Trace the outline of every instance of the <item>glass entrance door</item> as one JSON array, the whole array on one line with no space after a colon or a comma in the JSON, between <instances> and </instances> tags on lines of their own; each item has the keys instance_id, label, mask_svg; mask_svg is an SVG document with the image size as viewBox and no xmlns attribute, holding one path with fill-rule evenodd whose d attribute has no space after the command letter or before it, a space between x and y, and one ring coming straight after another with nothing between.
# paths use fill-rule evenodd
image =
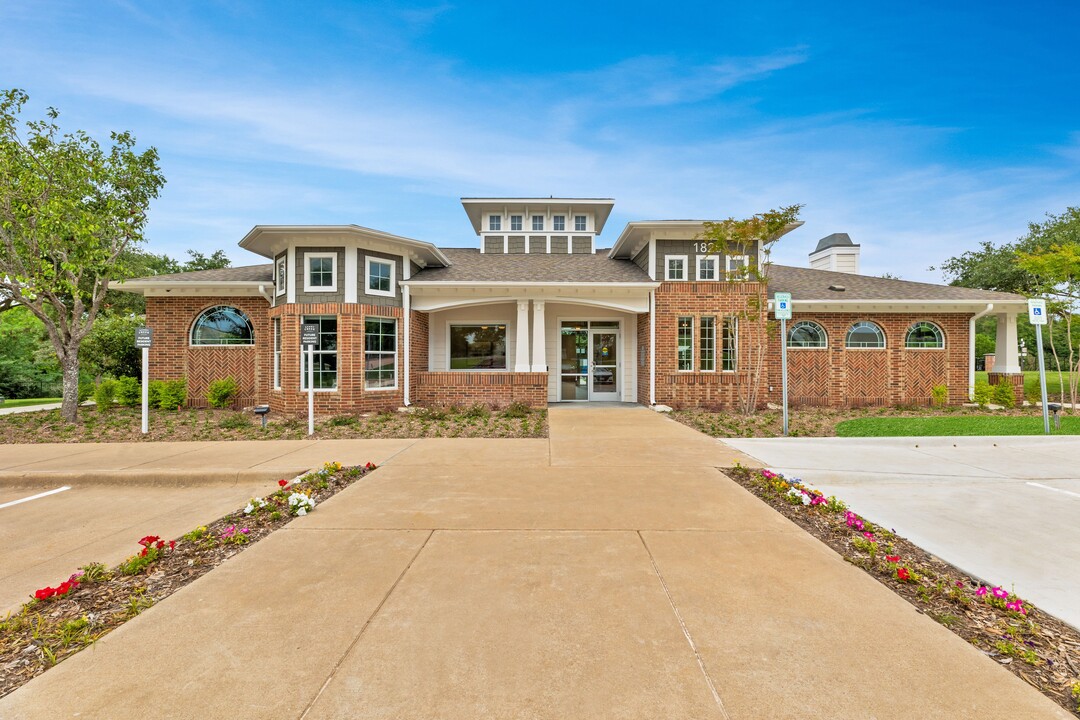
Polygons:
<instances>
[{"instance_id":1,"label":"glass entrance door","mask_svg":"<svg viewBox=\"0 0 1080 720\"><path fill-rule=\"evenodd\" d=\"M590 400L599 401L619 401L618 331L605 329L590 329L590 344L592 360L592 370L590 378Z\"/></svg>"},{"instance_id":2,"label":"glass entrance door","mask_svg":"<svg viewBox=\"0 0 1080 720\"><path fill-rule=\"evenodd\" d=\"M563 321L560 328L560 357L559 400L564 401L620 401L619 330L618 321Z\"/></svg>"}]
</instances>

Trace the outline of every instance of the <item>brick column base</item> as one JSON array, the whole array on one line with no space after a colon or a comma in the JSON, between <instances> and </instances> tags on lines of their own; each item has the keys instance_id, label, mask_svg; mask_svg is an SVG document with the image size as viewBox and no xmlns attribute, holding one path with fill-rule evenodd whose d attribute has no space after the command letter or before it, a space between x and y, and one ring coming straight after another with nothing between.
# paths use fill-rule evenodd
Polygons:
<instances>
[{"instance_id":1,"label":"brick column base","mask_svg":"<svg viewBox=\"0 0 1080 720\"><path fill-rule=\"evenodd\" d=\"M1013 385L1016 395L1018 403L1024 399L1024 376L1022 373L1018 374L1012 373L1002 373L988 372L988 381L990 385L995 385L1001 382L1008 382Z\"/></svg>"}]
</instances>

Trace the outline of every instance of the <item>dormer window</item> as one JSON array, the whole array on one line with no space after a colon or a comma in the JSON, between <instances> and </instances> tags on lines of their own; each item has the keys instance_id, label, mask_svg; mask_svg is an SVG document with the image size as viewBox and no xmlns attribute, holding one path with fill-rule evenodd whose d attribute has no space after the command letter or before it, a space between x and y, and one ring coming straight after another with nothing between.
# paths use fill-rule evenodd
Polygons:
<instances>
[{"instance_id":1,"label":"dormer window","mask_svg":"<svg viewBox=\"0 0 1080 720\"><path fill-rule=\"evenodd\" d=\"M522 219L522 215L512 215L510 219L510 227L511 231L521 231L523 226Z\"/></svg>"},{"instance_id":2,"label":"dormer window","mask_svg":"<svg viewBox=\"0 0 1080 720\"><path fill-rule=\"evenodd\" d=\"M532 215L532 231L544 231L544 217L541 215Z\"/></svg>"},{"instance_id":3,"label":"dormer window","mask_svg":"<svg viewBox=\"0 0 1080 720\"><path fill-rule=\"evenodd\" d=\"M553 215L553 230L557 232L565 231L565 215Z\"/></svg>"},{"instance_id":4,"label":"dormer window","mask_svg":"<svg viewBox=\"0 0 1080 720\"><path fill-rule=\"evenodd\" d=\"M489 215L489 231L501 231L501 216L495 215Z\"/></svg>"},{"instance_id":5,"label":"dormer window","mask_svg":"<svg viewBox=\"0 0 1080 720\"><path fill-rule=\"evenodd\" d=\"M575 231L582 232L586 231L587 227L587 219L585 215L576 215L574 219L575 227Z\"/></svg>"},{"instance_id":6,"label":"dormer window","mask_svg":"<svg viewBox=\"0 0 1080 720\"><path fill-rule=\"evenodd\" d=\"M337 252L329 253L306 253L305 292L337 292Z\"/></svg>"}]
</instances>

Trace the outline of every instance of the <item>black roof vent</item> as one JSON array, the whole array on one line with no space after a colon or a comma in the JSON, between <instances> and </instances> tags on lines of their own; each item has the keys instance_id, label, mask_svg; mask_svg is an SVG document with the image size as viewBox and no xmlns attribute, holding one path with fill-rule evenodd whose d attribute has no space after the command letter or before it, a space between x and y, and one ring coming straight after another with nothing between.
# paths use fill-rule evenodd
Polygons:
<instances>
[{"instance_id":1,"label":"black roof vent","mask_svg":"<svg viewBox=\"0 0 1080 720\"><path fill-rule=\"evenodd\" d=\"M843 292L847 289L844 285L831 284L827 287L830 291Z\"/></svg>"}]
</instances>

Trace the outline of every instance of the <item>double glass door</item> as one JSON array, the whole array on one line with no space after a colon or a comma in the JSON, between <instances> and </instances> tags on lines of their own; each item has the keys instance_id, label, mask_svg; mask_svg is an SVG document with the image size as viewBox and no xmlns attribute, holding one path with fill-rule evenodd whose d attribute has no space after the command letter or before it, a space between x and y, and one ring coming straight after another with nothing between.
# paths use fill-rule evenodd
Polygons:
<instances>
[{"instance_id":1,"label":"double glass door","mask_svg":"<svg viewBox=\"0 0 1080 720\"><path fill-rule=\"evenodd\" d=\"M563 321L560 330L560 401L620 401L619 330L619 321Z\"/></svg>"}]
</instances>

